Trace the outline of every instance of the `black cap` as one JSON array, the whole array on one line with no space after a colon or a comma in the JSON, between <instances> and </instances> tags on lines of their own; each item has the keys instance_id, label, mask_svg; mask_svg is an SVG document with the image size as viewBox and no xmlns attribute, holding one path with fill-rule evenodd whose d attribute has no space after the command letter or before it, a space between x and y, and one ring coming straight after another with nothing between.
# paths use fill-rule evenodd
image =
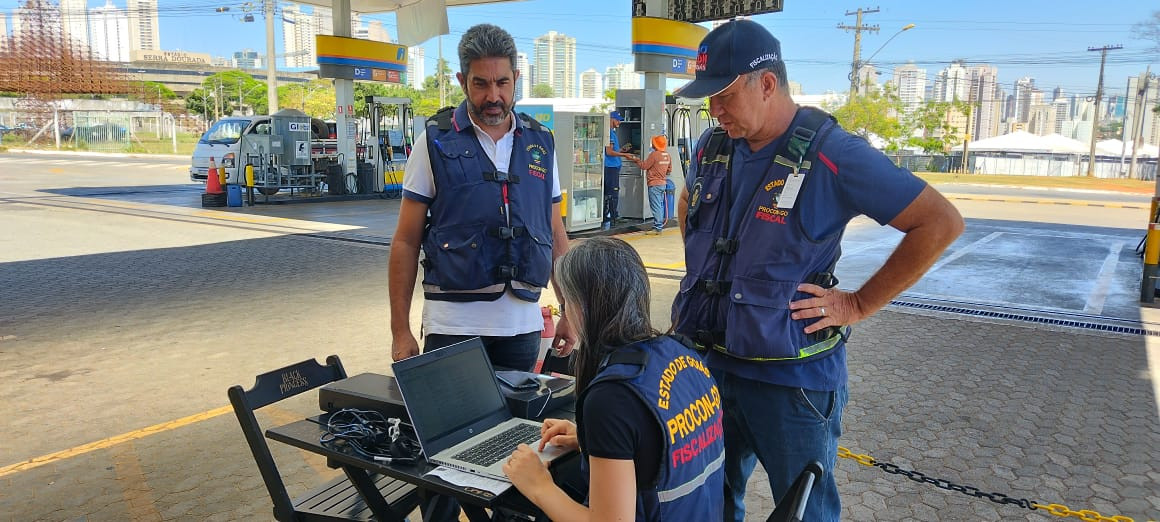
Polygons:
<instances>
[{"instance_id":1,"label":"black cap","mask_svg":"<svg viewBox=\"0 0 1160 522\"><path fill-rule=\"evenodd\" d=\"M695 70L695 79L674 91L675 96L690 98L705 98L721 92L734 82L738 76L766 67L774 63L782 61L779 41L760 24L746 19L734 19L711 31L699 44Z\"/></svg>"}]
</instances>

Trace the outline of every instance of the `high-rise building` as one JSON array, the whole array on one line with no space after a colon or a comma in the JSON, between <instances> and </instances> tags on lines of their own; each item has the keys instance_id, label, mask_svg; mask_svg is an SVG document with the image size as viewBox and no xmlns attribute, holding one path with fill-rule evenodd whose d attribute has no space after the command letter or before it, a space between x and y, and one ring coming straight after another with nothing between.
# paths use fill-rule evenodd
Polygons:
<instances>
[{"instance_id":1,"label":"high-rise building","mask_svg":"<svg viewBox=\"0 0 1160 522\"><path fill-rule=\"evenodd\" d=\"M408 83L411 87L417 90L421 90L426 79L425 68L425 49L420 46L408 47L408 56L407 71L406 71Z\"/></svg>"},{"instance_id":2,"label":"high-rise building","mask_svg":"<svg viewBox=\"0 0 1160 522\"><path fill-rule=\"evenodd\" d=\"M1070 102L1068 98L1060 93L1060 95L1055 97L1051 104L1054 115L1055 126L1053 132L1057 134L1063 134L1063 128L1064 124L1070 117ZM1061 91L1057 87L1055 91Z\"/></svg>"},{"instance_id":3,"label":"high-rise building","mask_svg":"<svg viewBox=\"0 0 1160 522\"><path fill-rule=\"evenodd\" d=\"M529 96L531 91L530 87L532 76L527 54L522 52L518 52L516 60L516 68L519 73L519 77L516 83L514 99L517 101Z\"/></svg>"},{"instance_id":4,"label":"high-rise building","mask_svg":"<svg viewBox=\"0 0 1160 522\"><path fill-rule=\"evenodd\" d=\"M128 62L130 58L129 16L126 10L116 7L111 0L106 0L106 4L101 7L94 8L89 12L90 34L90 43L94 56L102 60L121 62Z\"/></svg>"},{"instance_id":5,"label":"high-rise building","mask_svg":"<svg viewBox=\"0 0 1160 522\"><path fill-rule=\"evenodd\" d=\"M0 51L5 51L9 45L9 27L7 15L4 13L0 13Z\"/></svg>"},{"instance_id":6,"label":"high-rise building","mask_svg":"<svg viewBox=\"0 0 1160 522\"><path fill-rule=\"evenodd\" d=\"M923 102L925 97L926 75L926 70L918 67L912 63L895 67L893 71L893 84L897 89L899 98L902 104L904 112L910 113L917 109Z\"/></svg>"},{"instance_id":7,"label":"high-rise building","mask_svg":"<svg viewBox=\"0 0 1160 522\"><path fill-rule=\"evenodd\" d=\"M72 45L78 49L88 48L90 44L87 0L60 0L61 22L62 35L72 41Z\"/></svg>"},{"instance_id":8,"label":"high-rise building","mask_svg":"<svg viewBox=\"0 0 1160 522\"><path fill-rule=\"evenodd\" d=\"M969 102L972 106L972 116L970 124L971 140L978 140L998 135L1001 121L1002 99L999 89L997 68L989 65L970 66L967 70L969 82L969 91L963 101Z\"/></svg>"},{"instance_id":9,"label":"high-rise building","mask_svg":"<svg viewBox=\"0 0 1160 522\"><path fill-rule=\"evenodd\" d=\"M1027 123L1027 131L1033 134L1042 136L1050 134L1054 132L1056 126L1054 108L1049 104L1040 103L1032 105L1029 109L1029 119Z\"/></svg>"},{"instance_id":10,"label":"high-rise building","mask_svg":"<svg viewBox=\"0 0 1160 522\"><path fill-rule=\"evenodd\" d=\"M392 43L393 41L389 33L380 20L373 20L368 23L367 32L367 39L380 42Z\"/></svg>"},{"instance_id":11,"label":"high-rise building","mask_svg":"<svg viewBox=\"0 0 1160 522\"><path fill-rule=\"evenodd\" d=\"M160 50L159 27L157 5L157 0L127 0L129 23L130 50Z\"/></svg>"},{"instance_id":12,"label":"high-rise building","mask_svg":"<svg viewBox=\"0 0 1160 522\"><path fill-rule=\"evenodd\" d=\"M1032 96L1032 92L1037 90L1034 84L1034 79L1030 77L1025 77L1018 80L1015 85L1014 102L1013 112L1011 116L1016 122L1025 123L1029 122L1030 108L1033 103Z\"/></svg>"},{"instance_id":13,"label":"high-rise building","mask_svg":"<svg viewBox=\"0 0 1160 522\"><path fill-rule=\"evenodd\" d=\"M535 70L532 85L547 84L551 86L556 97L571 97L576 95L575 83L576 75L575 67L576 59L576 39L553 31L548 33L535 39L534 43L533 60L535 64Z\"/></svg>"},{"instance_id":14,"label":"high-rise building","mask_svg":"<svg viewBox=\"0 0 1160 522\"><path fill-rule=\"evenodd\" d=\"M1055 87L1052 92L1052 97L1051 101L1054 102L1059 99L1065 97L1064 90L1060 87Z\"/></svg>"},{"instance_id":15,"label":"high-rise building","mask_svg":"<svg viewBox=\"0 0 1160 522\"><path fill-rule=\"evenodd\" d=\"M866 93L873 91L879 91L881 88L879 81L880 74L874 65L867 64L859 67L858 70L859 81L858 79L859 92Z\"/></svg>"},{"instance_id":16,"label":"high-rise building","mask_svg":"<svg viewBox=\"0 0 1160 522\"><path fill-rule=\"evenodd\" d=\"M603 89L602 76L594 67L580 73L579 82L579 98L598 99L603 98Z\"/></svg>"},{"instance_id":17,"label":"high-rise building","mask_svg":"<svg viewBox=\"0 0 1160 522\"><path fill-rule=\"evenodd\" d=\"M959 62L952 62L951 64L938 73L934 82L934 86L933 101L945 102L949 102L957 100L966 100L969 90L969 80L966 68Z\"/></svg>"},{"instance_id":18,"label":"high-rise building","mask_svg":"<svg viewBox=\"0 0 1160 522\"><path fill-rule=\"evenodd\" d=\"M1142 75L1129 77L1125 102L1125 114L1124 118L1125 128L1125 141L1131 143L1135 140L1137 135L1141 136L1141 144L1160 145L1160 117L1152 110L1160 101L1160 80L1154 77L1147 79ZM1138 118L1137 114L1143 115L1143 122ZM1147 89L1142 89L1143 85L1147 85Z\"/></svg>"},{"instance_id":19,"label":"high-rise building","mask_svg":"<svg viewBox=\"0 0 1160 522\"><path fill-rule=\"evenodd\" d=\"M640 74L634 71L634 64L618 64L614 66L606 68L604 80L604 90L631 89L641 89L641 83Z\"/></svg>"},{"instance_id":20,"label":"high-rise building","mask_svg":"<svg viewBox=\"0 0 1160 522\"><path fill-rule=\"evenodd\" d=\"M233 52L232 67L246 69L256 69L262 67L261 55L257 52L251 49L243 49L245 50Z\"/></svg>"},{"instance_id":21,"label":"high-rise building","mask_svg":"<svg viewBox=\"0 0 1160 522\"><path fill-rule=\"evenodd\" d=\"M284 66L291 68L304 67L309 67L316 64L315 49L315 37L317 32L311 15L303 12L299 5L292 3L282 7L283 42L284 54Z\"/></svg>"}]
</instances>

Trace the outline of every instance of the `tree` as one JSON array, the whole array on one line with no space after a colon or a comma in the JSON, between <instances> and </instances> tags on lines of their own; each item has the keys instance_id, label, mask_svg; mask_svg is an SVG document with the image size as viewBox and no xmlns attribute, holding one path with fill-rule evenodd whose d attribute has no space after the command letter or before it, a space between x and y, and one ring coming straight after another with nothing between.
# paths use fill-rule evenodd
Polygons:
<instances>
[{"instance_id":1,"label":"tree","mask_svg":"<svg viewBox=\"0 0 1160 522\"><path fill-rule=\"evenodd\" d=\"M901 113L901 102L892 89L871 89L870 91L852 98L846 104L831 111L833 115L846 130L867 139L873 135L886 142L886 150L891 152L899 149L904 127L896 115Z\"/></svg>"},{"instance_id":2,"label":"tree","mask_svg":"<svg viewBox=\"0 0 1160 522\"><path fill-rule=\"evenodd\" d=\"M911 136L905 141L908 145L918 147L926 154L938 154L945 153L958 144L961 139L958 128L952 125L948 116L954 112L964 114L968 108L966 103L961 101L947 102L928 101L922 104L903 120L906 135Z\"/></svg>"},{"instance_id":3,"label":"tree","mask_svg":"<svg viewBox=\"0 0 1160 522\"><path fill-rule=\"evenodd\" d=\"M336 104L336 96L332 81L328 79L317 79L309 82L290 84L279 86L278 90L279 106L285 108L291 108L299 110L313 117L325 119L333 118Z\"/></svg>"},{"instance_id":4,"label":"tree","mask_svg":"<svg viewBox=\"0 0 1160 522\"><path fill-rule=\"evenodd\" d=\"M446 60L441 60L437 65L436 74L427 77L424 81L420 99L414 106L415 115L431 116L444 106L458 106L465 98L462 88L458 83ZM441 106L440 102L440 91L439 70L443 75L443 83L442 87L444 94Z\"/></svg>"},{"instance_id":5,"label":"tree","mask_svg":"<svg viewBox=\"0 0 1160 522\"><path fill-rule=\"evenodd\" d=\"M268 110L265 82L259 82L247 73L237 70L218 72L206 78L202 83L201 88L195 89L186 99L186 106L190 111L203 115L207 120L227 115L247 107L255 114L265 114Z\"/></svg>"},{"instance_id":6,"label":"tree","mask_svg":"<svg viewBox=\"0 0 1160 522\"><path fill-rule=\"evenodd\" d=\"M1160 52L1160 11L1154 11L1151 18L1145 21L1136 23L1132 29L1136 38L1150 41L1153 45L1153 52ZM1153 112L1160 114L1160 102L1153 107Z\"/></svg>"},{"instance_id":7,"label":"tree","mask_svg":"<svg viewBox=\"0 0 1160 522\"><path fill-rule=\"evenodd\" d=\"M544 83L537 84L532 87L531 92L532 97L543 98L551 98L555 97L555 92L551 85Z\"/></svg>"}]
</instances>

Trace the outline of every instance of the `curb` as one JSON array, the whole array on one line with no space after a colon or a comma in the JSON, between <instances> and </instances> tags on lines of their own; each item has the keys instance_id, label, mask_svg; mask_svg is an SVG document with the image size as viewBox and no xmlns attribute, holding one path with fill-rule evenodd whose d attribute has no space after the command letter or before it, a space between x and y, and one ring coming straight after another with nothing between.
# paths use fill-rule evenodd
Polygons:
<instances>
[{"instance_id":1,"label":"curb","mask_svg":"<svg viewBox=\"0 0 1160 522\"><path fill-rule=\"evenodd\" d=\"M1090 201L1063 199L1027 199L1014 197L980 196L948 193L944 193L943 196L950 200L955 200L989 202L1012 203L1042 204L1049 205L1063 205L1097 207L1148 210L1151 206L1148 204L1117 203L1111 202L1106 203Z\"/></svg>"},{"instance_id":2,"label":"curb","mask_svg":"<svg viewBox=\"0 0 1160 522\"><path fill-rule=\"evenodd\" d=\"M55 155L85 157L124 158L147 159L189 160L191 156L170 154L116 153L106 153L86 151L73 151L53 150L31 149L21 149L9 148L7 153L42 155Z\"/></svg>"}]
</instances>

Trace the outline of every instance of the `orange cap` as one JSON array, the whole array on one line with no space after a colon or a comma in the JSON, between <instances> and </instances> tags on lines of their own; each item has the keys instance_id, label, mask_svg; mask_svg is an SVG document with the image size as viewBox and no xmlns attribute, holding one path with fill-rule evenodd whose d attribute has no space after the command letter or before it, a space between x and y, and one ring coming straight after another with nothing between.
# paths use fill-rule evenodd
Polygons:
<instances>
[{"instance_id":1,"label":"orange cap","mask_svg":"<svg viewBox=\"0 0 1160 522\"><path fill-rule=\"evenodd\" d=\"M667 146L667 141L666 137L662 135L658 135L653 137L651 142L654 148L658 150L666 150Z\"/></svg>"}]
</instances>

